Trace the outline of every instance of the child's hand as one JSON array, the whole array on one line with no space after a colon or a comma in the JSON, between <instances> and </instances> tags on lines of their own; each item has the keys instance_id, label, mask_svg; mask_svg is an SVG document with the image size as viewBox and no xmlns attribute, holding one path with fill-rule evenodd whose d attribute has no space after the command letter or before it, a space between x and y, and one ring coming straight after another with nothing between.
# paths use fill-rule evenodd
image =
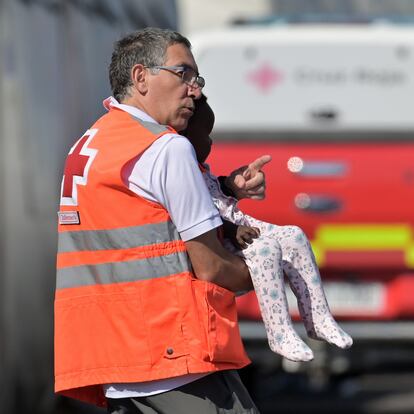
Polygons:
<instances>
[{"instance_id":1,"label":"child's hand","mask_svg":"<svg viewBox=\"0 0 414 414\"><path fill-rule=\"evenodd\" d=\"M226 177L224 182L226 187L231 190L234 196L239 200L245 198L256 199L260 200L265 198L265 175L262 169L264 165L271 161L271 155L263 155L248 165L239 168Z\"/></svg>"},{"instance_id":2,"label":"child's hand","mask_svg":"<svg viewBox=\"0 0 414 414\"><path fill-rule=\"evenodd\" d=\"M248 247L248 245L252 243L255 238L259 237L260 233L260 232L259 228L240 225L238 227L237 225L236 240L239 248L244 249Z\"/></svg>"}]
</instances>

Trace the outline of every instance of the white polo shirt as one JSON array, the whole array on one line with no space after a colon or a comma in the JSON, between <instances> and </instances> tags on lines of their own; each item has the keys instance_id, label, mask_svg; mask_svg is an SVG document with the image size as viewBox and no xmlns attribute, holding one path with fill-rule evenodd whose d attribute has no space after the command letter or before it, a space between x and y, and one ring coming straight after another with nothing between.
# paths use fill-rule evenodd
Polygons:
<instances>
[{"instance_id":1,"label":"white polo shirt","mask_svg":"<svg viewBox=\"0 0 414 414\"><path fill-rule=\"evenodd\" d=\"M218 211L214 205L199 168L194 149L188 139L177 134L170 133L163 136L157 140L141 155L129 162L123 170L123 180L130 190L151 201L159 203L166 208L182 239L187 241L220 226L222 222ZM141 397L165 392L196 380L208 374L189 374L182 376L154 381L135 383L109 384L103 385L106 398L117 398ZM134 107L119 103L111 96L104 101L105 108L116 107L144 121L158 123L147 114Z\"/></svg>"}]
</instances>

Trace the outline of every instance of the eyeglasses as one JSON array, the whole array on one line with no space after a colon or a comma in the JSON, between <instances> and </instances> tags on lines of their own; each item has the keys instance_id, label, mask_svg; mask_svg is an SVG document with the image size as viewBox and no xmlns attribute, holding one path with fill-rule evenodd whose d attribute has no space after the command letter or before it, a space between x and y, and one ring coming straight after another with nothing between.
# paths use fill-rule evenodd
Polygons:
<instances>
[{"instance_id":1,"label":"eyeglasses","mask_svg":"<svg viewBox=\"0 0 414 414\"><path fill-rule=\"evenodd\" d=\"M180 77L184 82L192 87L194 87L202 89L205 85L205 79L197 74L195 70L189 67L185 66L152 66L146 68L157 71L157 74L161 70L165 70Z\"/></svg>"}]
</instances>

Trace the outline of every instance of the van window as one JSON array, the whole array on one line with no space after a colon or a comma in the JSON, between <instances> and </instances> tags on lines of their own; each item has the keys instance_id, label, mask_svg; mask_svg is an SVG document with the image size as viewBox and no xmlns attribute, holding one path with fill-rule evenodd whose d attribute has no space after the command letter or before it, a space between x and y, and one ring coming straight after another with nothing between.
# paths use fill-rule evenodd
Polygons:
<instances>
[{"instance_id":1,"label":"van window","mask_svg":"<svg viewBox=\"0 0 414 414\"><path fill-rule=\"evenodd\" d=\"M305 23L350 23L348 22L360 23L381 22L386 21L396 23L414 23L414 2L411 0L349 0L345 1L341 0L273 0L272 4L273 8L273 15L268 16L254 20L239 20L234 23L241 24L250 24Z\"/></svg>"}]
</instances>

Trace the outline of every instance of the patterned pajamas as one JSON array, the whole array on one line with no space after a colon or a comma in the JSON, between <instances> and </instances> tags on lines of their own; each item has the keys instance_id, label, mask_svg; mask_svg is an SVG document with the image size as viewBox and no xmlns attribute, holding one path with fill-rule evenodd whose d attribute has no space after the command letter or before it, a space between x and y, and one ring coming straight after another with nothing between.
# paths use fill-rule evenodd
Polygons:
<instances>
[{"instance_id":1,"label":"patterned pajamas","mask_svg":"<svg viewBox=\"0 0 414 414\"><path fill-rule=\"evenodd\" d=\"M323 340L342 348L346 348L352 345L352 339L338 325L331 314L324 292L318 268L309 242L303 231L298 226L279 226L260 221L241 212L237 207L237 200L222 193L218 181L209 171L208 166L204 165L207 170L203 174L214 203L223 218L235 224L256 227L260 229L260 235L244 250L237 250L229 240L225 240L225 247L233 253L243 257L250 271L254 287L258 300L270 347L274 351L293 361L307 361L313 359L313 354L310 348L303 342L294 329L289 313L285 290L284 274L286 275L289 283L297 299L299 310L308 334L311 338Z\"/></svg>"}]
</instances>

